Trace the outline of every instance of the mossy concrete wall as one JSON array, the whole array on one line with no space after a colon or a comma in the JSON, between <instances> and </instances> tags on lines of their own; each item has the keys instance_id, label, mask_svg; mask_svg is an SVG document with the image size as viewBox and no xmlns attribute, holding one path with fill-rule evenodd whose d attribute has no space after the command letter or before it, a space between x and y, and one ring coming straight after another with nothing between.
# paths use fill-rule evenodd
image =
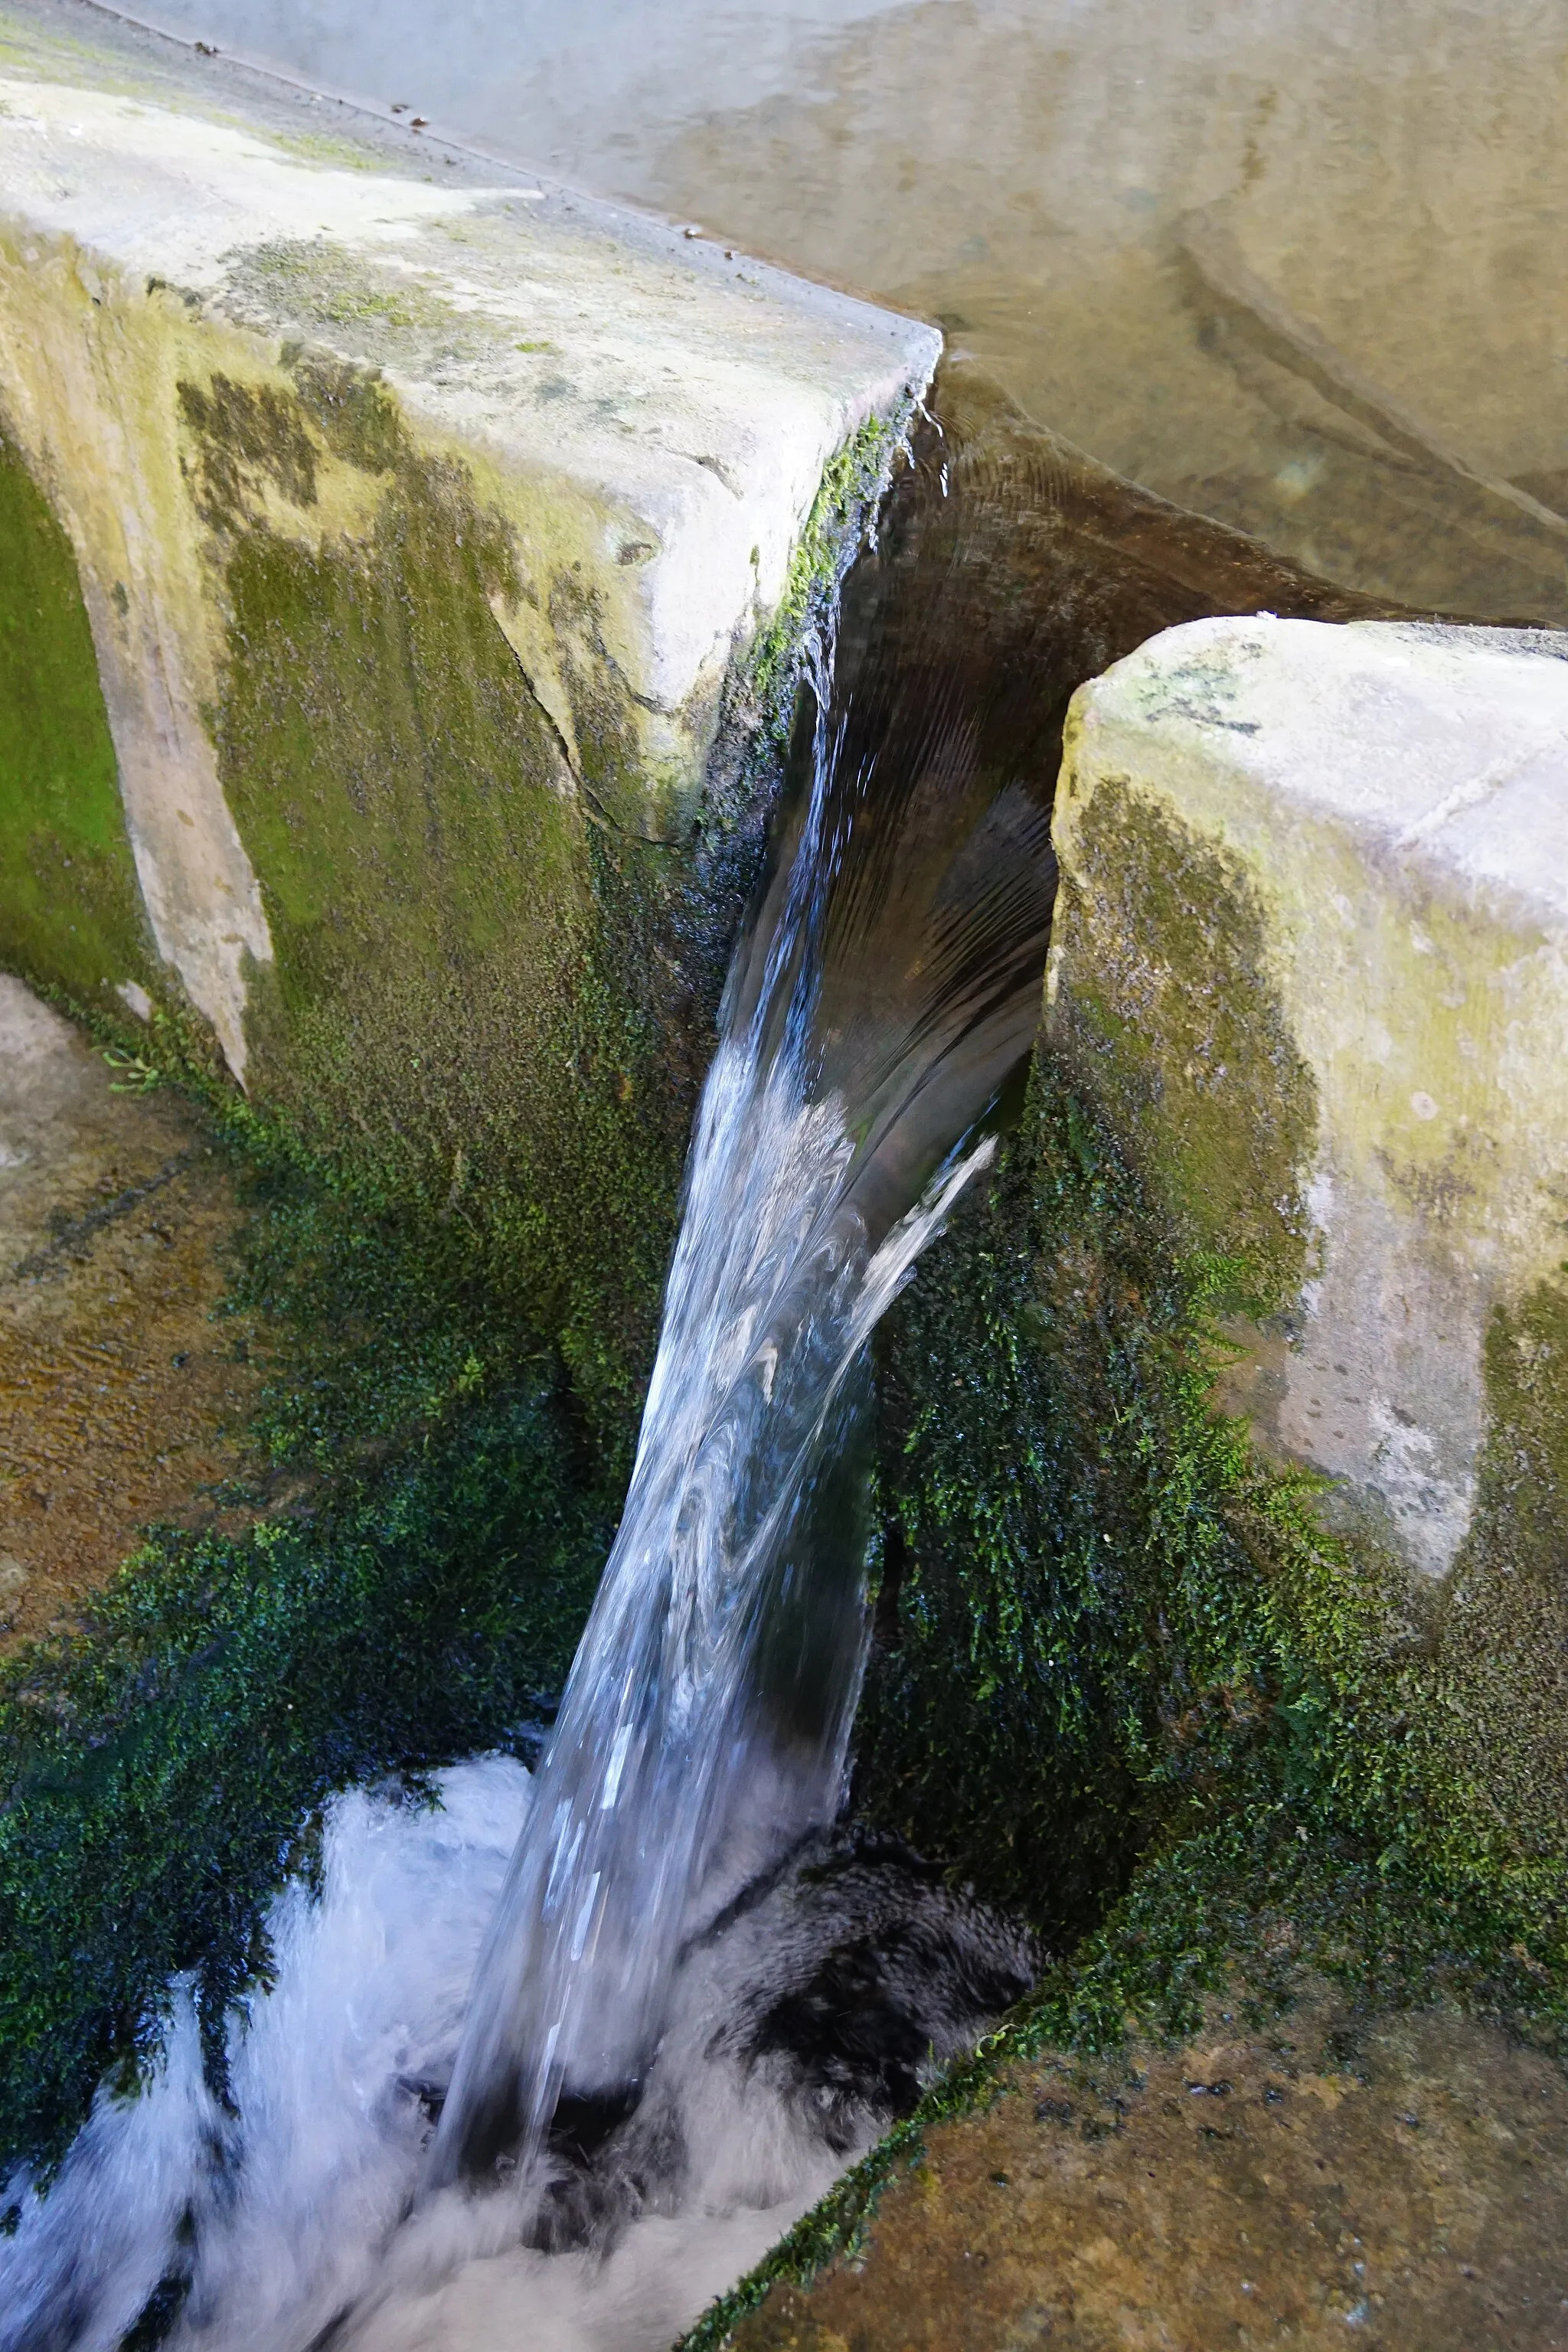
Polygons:
<instances>
[{"instance_id":1,"label":"mossy concrete wall","mask_svg":"<svg viewBox=\"0 0 1568 2352\"><path fill-rule=\"evenodd\" d=\"M381 133L324 136L307 101L262 103L252 83L78 11L0 13L0 316L8 570L22 547L7 636L34 704L64 689L79 742L59 740L30 798L53 793L67 833L103 834L105 743L81 650L89 623L147 940L69 949L70 904L116 893L51 877L57 977L86 993L175 977L238 1076L248 1075L256 978L270 965L289 990L300 932L354 929L374 898L405 972L420 965L444 913L472 936L496 927L497 867L523 866L536 937L558 929L587 824L661 838L691 823L726 675L779 604L826 461L931 370L931 331L742 264L689 257L678 236L528 183L482 184L454 155ZM37 892L37 844L6 892Z\"/></svg>"},{"instance_id":2,"label":"mossy concrete wall","mask_svg":"<svg viewBox=\"0 0 1568 2352\"><path fill-rule=\"evenodd\" d=\"M935 332L576 196L289 92L80 7L0 4L0 959L59 1001L109 1022L155 1066L206 1066L327 1160L479 1241L476 1262L563 1346L587 1392L631 1393L668 1237L703 1025L687 942L713 915L689 904L717 826L735 816L734 761L803 611L804 578L876 471L879 436L935 362ZM731 785L719 811L709 781L721 722Z\"/></svg>"},{"instance_id":3,"label":"mossy concrete wall","mask_svg":"<svg viewBox=\"0 0 1568 2352\"><path fill-rule=\"evenodd\" d=\"M1220 1390L1274 1454L1325 1475L1324 1510L1425 1578L1447 1576L1476 1524L1488 1443L1521 1376L1533 1381L1555 1350L1535 1329L1568 1311L1568 637L1379 623L1340 629L1266 615L1195 624L1161 635L1079 694L1069 726L1055 825L1063 881L1047 986L1047 1042L1108 1118L1170 1223L1173 1246L1219 1261L1237 1354Z\"/></svg>"}]
</instances>

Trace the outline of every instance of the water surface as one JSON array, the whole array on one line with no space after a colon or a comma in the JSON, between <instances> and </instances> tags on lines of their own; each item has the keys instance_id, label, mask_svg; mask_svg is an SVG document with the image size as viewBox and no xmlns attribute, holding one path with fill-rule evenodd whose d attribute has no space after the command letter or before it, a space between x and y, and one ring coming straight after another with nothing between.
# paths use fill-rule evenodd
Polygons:
<instances>
[{"instance_id":1,"label":"water surface","mask_svg":"<svg viewBox=\"0 0 1568 2352\"><path fill-rule=\"evenodd\" d=\"M434 122L599 191L647 203L810 274L936 319L1037 419L1149 489L1266 538L1278 551L1347 586L1425 607L1568 624L1568 313L1561 257L1568 247L1568 10L1542 0L775 0L576 1L390 1L370 13L346 0L158 0L140 15L384 104L403 100Z\"/></svg>"}]
</instances>

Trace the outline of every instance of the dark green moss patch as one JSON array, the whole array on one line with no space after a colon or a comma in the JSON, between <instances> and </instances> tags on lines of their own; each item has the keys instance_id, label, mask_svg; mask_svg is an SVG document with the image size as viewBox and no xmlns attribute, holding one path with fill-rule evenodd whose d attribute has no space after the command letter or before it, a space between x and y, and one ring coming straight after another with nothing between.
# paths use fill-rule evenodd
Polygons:
<instances>
[{"instance_id":1,"label":"dark green moss patch","mask_svg":"<svg viewBox=\"0 0 1568 2352\"><path fill-rule=\"evenodd\" d=\"M119 795L118 771L73 551L15 446L0 436L0 964L26 971L46 986L100 1010L113 1005L113 989L129 979L145 986L154 981L154 964Z\"/></svg>"},{"instance_id":2,"label":"dark green moss patch","mask_svg":"<svg viewBox=\"0 0 1568 2352\"><path fill-rule=\"evenodd\" d=\"M219 2075L227 2005L268 1968L261 1913L287 1870L309 1856L309 1822L331 1790L390 1770L412 1775L482 1747L509 1745L560 1686L602 1560L606 1528L573 1478L574 1446L547 1379L538 1376L474 1401L388 1465L237 1537L156 1534L91 1610L81 1633L44 1644L8 1666L0 1689L0 1763L8 1794L0 1815L0 2170L12 2157L58 2157L108 2069L134 2075L157 2047L174 1972L195 1970L210 2059Z\"/></svg>"},{"instance_id":3,"label":"dark green moss patch","mask_svg":"<svg viewBox=\"0 0 1568 2352\"><path fill-rule=\"evenodd\" d=\"M1316 1092L1280 1009L1266 961L1266 920L1252 885L1235 862L1165 818L1152 804L1103 782L1074 829L1074 854L1061 887L1078 936L1073 981L1053 1011L1052 1043L1137 1161L1177 1249L1230 1262L1228 1306L1261 1314L1292 1300L1303 1278L1309 1228L1300 1185L1316 1138Z\"/></svg>"},{"instance_id":4,"label":"dark green moss patch","mask_svg":"<svg viewBox=\"0 0 1568 2352\"><path fill-rule=\"evenodd\" d=\"M1167 1225L1089 1106L1044 1062L988 1194L961 1216L889 1322L882 1354L885 1441L881 1471L898 1588L861 1713L860 1794L876 1817L957 1858L990 1895L1024 1910L1060 1940L1091 1922L1173 1805L1223 1782L1305 1677L1361 1689L1383 1655L1386 1601L1315 1528L1302 1490L1258 1469L1241 1428L1209 1411L1211 1317L1232 1280L1226 1262L1171 1252Z\"/></svg>"},{"instance_id":5,"label":"dark green moss patch","mask_svg":"<svg viewBox=\"0 0 1568 2352\"><path fill-rule=\"evenodd\" d=\"M1211 1257L1173 1252L1165 1220L1095 1115L1046 1063L988 1196L964 1213L894 1317L883 1352L888 1429L881 1472L899 1580L862 1713L860 1795L871 1813L961 1861L985 1893L1019 1906L1062 1939L1117 1890L1118 1868L1220 1819L1285 1822L1327 1853L1337 1837L1365 1842L1390 1886L1427 1890L1436 1906L1488 1905L1554 1968L1568 1960L1568 1805L1564 1801L1564 1499L1568 1314L1554 1285L1496 1324L1491 1345L1491 1413L1478 1520L1441 1618L1424 1627L1390 1565L1323 1530L1310 1480L1268 1469L1211 1402L1214 1299L1228 1286Z\"/></svg>"},{"instance_id":6,"label":"dark green moss patch","mask_svg":"<svg viewBox=\"0 0 1568 2352\"><path fill-rule=\"evenodd\" d=\"M1476 1515L1429 1634L1431 1704L1424 1707L1412 1734L1463 1799L1449 1832L1463 1851L1479 1851L1525 1894L1533 1887L1544 1918L1560 1906L1568 1836L1568 1288L1559 1277L1493 1317L1485 1351L1488 1432L1480 1463Z\"/></svg>"},{"instance_id":7,"label":"dark green moss patch","mask_svg":"<svg viewBox=\"0 0 1568 2352\"><path fill-rule=\"evenodd\" d=\"M884 490L911 410L908 402L899 415L888 419L872 416L828 463L795 555L779 604L753 653L748 677L749 690L759 705L776 718L793 705L794 667L804 632L830 619L847 562L859 544L864 519Z\"/></svg>"},{"instance_id":8,"label":"dark green moss patch","mask_svg":"<svg viewBox=\"0 0 1568 2352\"><path fill-rule=\"evenodd\" d=\"M195 436L199 458L195 500L197 511L214 530L236 530L254 508L261 485L268 479L291 504L305 509L316 502L317 450L300 417L297 404L273 385L245 386L218 373L205 388L186 381L177 386L180 415Z\"/></svg>"}]
</instances>

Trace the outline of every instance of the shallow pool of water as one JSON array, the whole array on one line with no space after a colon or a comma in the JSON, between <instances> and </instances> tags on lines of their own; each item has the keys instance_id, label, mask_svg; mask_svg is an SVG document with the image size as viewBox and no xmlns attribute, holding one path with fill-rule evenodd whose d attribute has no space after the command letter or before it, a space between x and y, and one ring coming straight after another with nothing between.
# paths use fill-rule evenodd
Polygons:
<instances>
[{"instance_id":1,"label":"shallow pool of water","mask_svg":"<svg viewBox=\"0 0 1568 2352\"><path fill-rule=\"evenodd\" d=\"M422 0L158 0L138 15L383 104L401 101L445 129L602 192L642 201L811 274L936 319L1038 419L1156 492L1247 530L1342 583L1417 605L1568 624L1568 320L1560 259L1568 244L1568 11L1533 0L475 0L434 11Z\"/></svg>"}]
</instances>

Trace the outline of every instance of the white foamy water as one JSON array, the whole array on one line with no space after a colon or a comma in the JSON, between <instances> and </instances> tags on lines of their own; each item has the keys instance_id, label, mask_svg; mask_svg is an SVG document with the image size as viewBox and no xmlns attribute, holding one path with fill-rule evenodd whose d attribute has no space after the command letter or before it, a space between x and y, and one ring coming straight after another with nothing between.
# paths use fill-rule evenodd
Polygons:
<instances>
[{"instance_id":1,"label":"white foamy water","mask_svg":"<svg viewBox=\"0 0 1568 2352\"><path fill-rule=\"evenodd\" d=\"M450 2191L409 2212L426 2158L429 2100L450 2074L475 1959L531 1800L529 1774L510 1759L486 1756L437 1775L438 1807L415 1806L390 1793L351 1792L329 1810L320 1900L292 1884L271 1910L277 1980L230 2033L234 2114L221 2111L202 2081L195 2016L182 1994L163 2064L140 2099L101 2098L47 2199L26 2192L17 2235L0 2244L0 2343L10 2352L114 2352L161 2290L170 2352L303 2352L323 2336L342 2352L660 2352L768 2248L887 2122L882 2081L780 2033L780 2022L845 1948L860 1969L883 1939L885 2005L903 2010L902 2041L922 2077L962 2045L1028 1973L1026 1946L896 1862L813 1853L810 1868L769 1883L681 1958L664 2044L639 2110L603 2161L594 2244L549 2254L520 2243L520 2198Z\"/></svg>"},{"instance_id":2,"label":"white foamy water","mask_svg":"<svg viewBox=\"0 0 1568 2352\"><path fill-rule=\"evenodd\" d=\"M347 2342L377 2351L630 2352L666 2345L821 2191L841 2162L818 2147L758 2146L757 2118L741 2123L718 2081L707 2086L720 2185L694 2179L681 2217L650 2216L610 2252L548 2255L517 2247L517 2214L510 2200L453 2199L426 2213L389 2263L388 2247L417 2181L429 2123L415 2087L449 2072L477 1952L528 1803L528 1775L510 1759L488 1758L441 1775L442 1811L424 1811L356 1792L332 1808L321 1904L294 1885L272 1915L279 1981L232 2041L235 2119L220 2113L202 2082L195 2013L184 1998L156 2082L131 2105L102 2099L48 2199L27 2201L18 2235L0 2252L1 2341L112 2352L166 2275L192 2275L170 2344L293 2352L349 2307L371 2302Z\"/></svg>"}]
</instances>

